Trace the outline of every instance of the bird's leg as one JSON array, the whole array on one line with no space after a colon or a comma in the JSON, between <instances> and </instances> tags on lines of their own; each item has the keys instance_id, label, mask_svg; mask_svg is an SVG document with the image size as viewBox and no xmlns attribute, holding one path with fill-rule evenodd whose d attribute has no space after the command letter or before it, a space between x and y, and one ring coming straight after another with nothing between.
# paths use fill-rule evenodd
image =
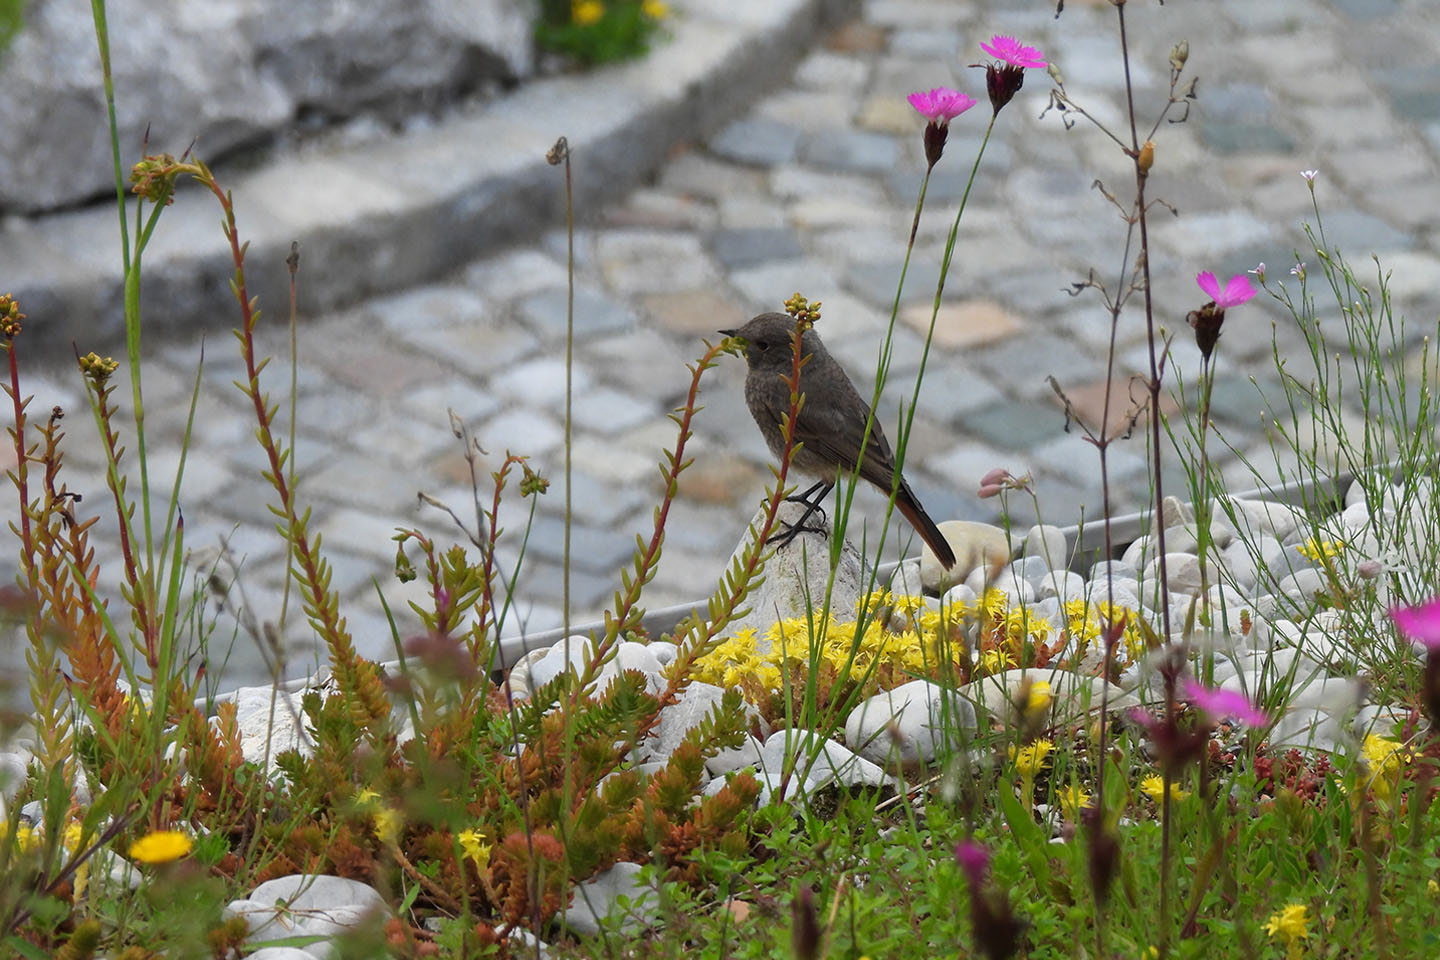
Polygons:
<instances>
[{"instance_id":1,"label":"bird's leg","mask_svg":"<svg viewBox=\"0 0 1440 960\"><path fill-rule=\"evenodd\" d=\"M787 529L771 537L767 542L782 547L794 540L801 532L824 533L824 528L815 526L806 526L806 521L815 513L820 513L822 523L825 515L821 505L834 486L833 482L819 481L803 493L787 497L786 501L806 504L806 509L795 523L787 525Z\"/></svg>"}]
</instances>

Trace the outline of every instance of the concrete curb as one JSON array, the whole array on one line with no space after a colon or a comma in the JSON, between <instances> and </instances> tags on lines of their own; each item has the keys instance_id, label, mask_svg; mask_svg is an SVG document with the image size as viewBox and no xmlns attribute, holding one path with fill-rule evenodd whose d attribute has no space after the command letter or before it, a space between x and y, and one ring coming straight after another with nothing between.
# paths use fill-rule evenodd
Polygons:
<instances>
[{"instance_id":1,"label":"concrete curb","mask_svg":"<svg viewBox=\"0 0 1440 960\"><path fill-rule=\"evenodd\" d=\"M269 158L261 168L244 172L217 170L222 184L233 191L241 240L249 243L247 287L273 315L289 300L286 261L293 240L301 244L300 311L309 315L431 280L478 256L532 237L564 216L562 180L545 162L545 153L563 134L573 153L576 205L582 216L642 181L676 144L712 133L765 91L786 79L811 37L855 7L855 0L680 0L669 36L641 61L577 75L546 78L426 129L362 148L335 148ZM123 342L123 282L113 203L0 227L7 263L0 290L15 294L28 316L26 347L41 354L114 348ZM185 186L165 213L144 259L143 307L147 334L222 330L234 326L233 268L213 197Z\"/></svg>"}]
</instances>

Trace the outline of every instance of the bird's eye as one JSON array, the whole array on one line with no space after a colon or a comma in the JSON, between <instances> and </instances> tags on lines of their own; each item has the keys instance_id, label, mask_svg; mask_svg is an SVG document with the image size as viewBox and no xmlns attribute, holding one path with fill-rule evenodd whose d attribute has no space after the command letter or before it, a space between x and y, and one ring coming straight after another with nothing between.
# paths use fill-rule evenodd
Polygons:
<instances>
[{"instance_id":1,"label":"bird's eye","mask_svg":"<svg viewBox=\"0 0 1440 960\"><path fill-rule=\"evenodd\" d=\"M761 340L756 343L757 347L763 352L768 350L770 346L770 342Z\"/></svg>"}]
</instances>

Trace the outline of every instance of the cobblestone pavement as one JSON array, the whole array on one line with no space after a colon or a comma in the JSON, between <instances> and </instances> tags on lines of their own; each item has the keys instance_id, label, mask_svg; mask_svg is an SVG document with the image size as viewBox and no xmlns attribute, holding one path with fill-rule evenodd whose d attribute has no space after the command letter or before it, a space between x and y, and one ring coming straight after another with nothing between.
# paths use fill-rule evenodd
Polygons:
<instances>
[{"instance_id":1,"label":"cobblestone pavement","mask_svg":"<svg viewBox=\"0 0 1440 960\"><path fill-rule=\"evenodd\" d=\"M799 291L825 304L820 332L862 387L872 382L922 174L921 122L903 98L912 91L953 84L984 100L979 40L1012 32L1059 64L1073 98L1116 130L1123 121L1124 87L1112 6L1071 0L1057 20L1053 2L874 0L803 53L792 78L706 142L674 151L650 184L580 216L577 244L571 622L593 619L605 606L662 492L657 463L677 438L667 414L682 402L702 341ZM1288 280L1312 200L1299 171L1313 169L1327 237L1365 271L1372 251L1394 272L1391 297L1420 333L1440 304L1440 259L1433 219L1440 206L1440 24L1426 0L1215 0L1209 3L1131 4L1128 19L1139 115L1151 118L1165 99L1170 45L1186 38L1200 98L1187 123L1161 126L1149 192L1179 210L1151 209L1152 270L1159 322L1177 334L1172 366L1193 379L1199 359L1182 318L1203 300L1192 279L1201 268L1227 276L1267 261L1271 278ZM524 454L555 483L537 505L517 597L525 630L560 624L566 235L554 229L538 241L471 264L442 280L303 321L299 333L297 466L361 652L386 658L389 640L373 579L399 612L419 590L394 583L392 529L411 524L448 537L447 520L415 500L420 489L474 514L465 465L447 423L447 406L468 421L494 464L505 449ZM1122 266L1124 225L1093 182L1124 193L1127 161L1107 137L1082 121L1070 129L1047 107L1049 78L1033 71L1020 97L1000 114L959 233L909 447L906 473L936 519L996 519L998 503L974 498L978 478L994 465L1033 472L1045 520L1066 524L1101 511L1094 451L1067 424L1045 376L1053 373L1079 408L1092 416L1103 393L1108 318L1094 295L1065 292L1093 268L1111 287ZM741 400L742 363L727 357L704 378L703 403L648 607L697 599L712 589L764 490L770 460ZM250 607L267 620L278 610L283 562L244 400L232 384L240 369L232 341L212 338L206 356L184 496L187 544L198 549L228 536ZM897 405L913 388L943 245L989 112L985 103L955 121L946 153L932 178L897 325L884 422L893 439ZM1232 312L1219 348L1216 423L1238 451L1268 460L1256 388L1278 380L1270 355L1272 322L1282 351L1300 348L1294 323L1264 295ZM159 343L145 378L152 477L171 475L199 352L196 342ZM1137 510L1148 494L1142 431L1113 449L1114 513ZM68 465L87 506L105 500L88 418L75 413ZM1146 364L1141 315L1128 310L1118 330L1117 389ZM38 404L84 409L76 378L57 368L29 381ZM283 397L288 339L272 302L264 345L274 353L272 399ZM512 559L529 505L515 496L502 513ZM252 641L241 637L229 677L258 676ZM295 628L290 674L318 656ZM95 540L107 572L118 568L105 520ZM880 500L862 495L857 510L875 537Z\"/></svg>"}]
</instances>

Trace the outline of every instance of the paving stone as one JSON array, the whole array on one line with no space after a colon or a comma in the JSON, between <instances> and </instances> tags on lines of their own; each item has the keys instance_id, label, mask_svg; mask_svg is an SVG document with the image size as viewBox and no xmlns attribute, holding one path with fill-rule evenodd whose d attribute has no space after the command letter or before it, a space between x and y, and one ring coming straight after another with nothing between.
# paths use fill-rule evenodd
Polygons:
<instances>
[{"instance_id":1,"label":"paving stone","mask_svg":"<svg viewBox=\"0 0 1440 960\"><path fill-rule=\"evenodd\" d=\"M554 411L562 411L566 387L566 364L562 358L541 357L518 364L490 380L490 384L502 395L510 399ZM571 373L571 394L583 400L590 386L590 377L582 366L574 364Z\"/></svg>"},{"instance_id":2,"label":"paving stone","mask_svg":"<svg viewBox=\"0 0 1440 960\"><path fill-rule=\"evenodd\" d=\"M1390 16L1400 9L1399 0L1333 0L1333 5L1344 14L1358 20L1376 19Z\"/></svg>"},{"instance_id":3,"label":"paving stone","mask_svg":"<svg viewBox=\"0 0 1440 960\"><path fill-rule=\"evenodd\" d=\"M783 207L772 199L746 196L729 196L719 200L717 206L717 226L730 229L755 228L779 228L785 226L786 218Z\"/></svg>"},{"instance_id":4,"label":"paving stone","mask_svg":"<svg viewBox=\"0 0 1440 960\"><path fill-rule=\"evenodd\" d=\"M716 257L726 269L762 264L774 260L789 260L804 256L799 239L791 229L748 228L718 230L710 236L710 247Z\"/></svg>"},{"instance_id":5,"label":"paving stone","mask_svg":"<svg viewBox=\"0 0 1440 960\"><path fill-rule=\"evenodd\" d=\"M1365 202L1379 216L1401 228L1416 231L1425 230L1433 221L1430 211L1440 208L1435 205L1440 202L1440 182L1427 178L1417 181L1390 183L1382 183L1366 191Z\"/></svg>"},{"instance_id":6,"label":"paving stone","mask_svg":"<svg viewBox=\"0 0 1440 960\"><path fill-rule=\"evenodd\" d=\"M455 366L468 376L481 379L530 353L538 343L536 335L515 323L500 324L486 323L459 326L455 328L435 328L413 332L408 339L414 347Z\"/></svg>"},{"instance_id":7,"label":"paving stone","mask_svg":"<svg viewBox=\"0 0 1440 960\"><path fill-rule=\"evenodd\" d=\"M695 338L707 338L713 343L718 339L718 330L738 327L751 317L742 307L736 297L723 295L713 289L700 289L673 293L652 294L641 299L647 315L663 329Z\"/></svg>"},{"instance_id":8,"label":"paving stone","mask_svg":"<svg viewBox=\"0 0 1440 960\"><path fill-rule=\"evenodd\" d=\"M1436 91L1440 89L1440 70L1433 65L1413 66L1406 68L1384 68L1373 71L1373 76L1387 90L1393 111L1400 120L1423 123L1440 120L1440 107L1437 103ZM1383 111L1371 105L1371 113L1383 116Z\"/></svg>"},{"instance_id":9,"label":"paving stone","mask_svg":"<svg viewBox=\"0 0 1440 960\"><path fill-rule=\"evenodd\" d=\"M584 339L626 330L633 326L635 319L631 311L607 296L586 288L577 288L574 294L574 326L576 339ZM567 291L562 288L551 288L526 297L519 305L520 317L534 330L547 338L563 338L566 330L568 301Z\"/></svg>"},{"instance_id":10,"label":"paving stone","mask_svg":"<svg viewBox=\"0 0 1440 960\"><path fill-rule=\"evenodd\" d=\"M658 185L663 189L681 194L713 199L736 195L759 194L764 173L696 151L690 151L676 156L666 165L659 178Z\"/></svg>"},{"instance_id":11,"label":"paving stone","mask_svg":"<svg viewBox=\"0 0 1440 960\"><path fill-rule=\"evenodd\" d=\"M829 49L845 53L873 53L884 49L888 32L885 28L877 24L858 20L853 20L840 26L826 38L826 44Z\"/></svg>"},{"instance_id":12,"label":"paving stone","mask_svg":"<svg viewBox=\"0 0 1440 960\"><path fill-rule=\"evenodd\" d=\"M852 117L854 106L852 99L843 92L823 93L807 90L781 90L761 100L756 106L754 115L794 126L811 133L847 127Z\"/></svg>"},{"instance_id":13,"label":"paving stone","mask_svg":"<svg viewBox=\"0 0 1440 960\"><path fill-rule=\"evenodd\" d=\"M627 532L596 528L573 522L570 530L571 570L578 569L609 577L627 564L635 548L634 537ZM530 529L527 550L536 557L559 564L564 557L564 523L561 517L543 514L537 516Z\"/></svg>"},{"instance_id":14,"label":"paving stone","mask_svg":"<svg viewBox=\"0 0 1440 960\"><path fill-rule=\"evenodd\" d=\"M597 263L607 285L615 293L623 295L646 292L687 289L714 283L719 279L714 265L704 251L699 237L686 231L606 231L596 238Z\"/></svg>"},{"instance_id":15,"label":"paving stone","mask_svg":"<svg viewBox=\"0 0 1440 960\"><path fill-rule=\"evenodd\" d=\"M637 227L670 230L691 229L704 230L714 226L718 218L714 207L708 202L670 192L640 188L631 193L622 204L605 210L605 223L619 227Z\"/></svg>"},{"instance_id":16,"label":"paving stone","mask_svg":"<svg viewBox=\"0 0 1440 960\"><path fill-rule=\"evenodd\" d=\"M818 197L846 197L851 199L881 202L885 199L884 192L870 179L861 175L826 171L819 171L797 166L783 166L772 171L769 180L770 191L777 197L787 199Z\"/></svg>"},{"instance_id":17,"label":"paving stone","mask_svg":"<svg viewBox=\"0 0 1440 960\"><path fill-rule=\"evenodd\" d=\"M887 171L893 167L899 158L899 146L894 137L872 132L837 129L811 134L802 141L799 154L802 161L822 169L875 173Z\"/></svg>"},{"instance_id":18,"label":"paving stone","mask_svg":"<svg viewBox=\"0 0 1440 960\"><path fill-rule=\"evenodd\" d=\"M795 161L798 144L803 133L801 129L778 121L762 117L746 117L731 124L710 140L709 146L711 151L723 159L739 163L762 167Z\"/></svg>"},{"instance_id":19,"label":"paving stone","mask_svg":"<svg viewBox=\"0 0 1440 960\"><path fill-rule=\"evenodd\" d=\"M614 334L586 344L584 355L587 366L594 371L596 378L641 397L664 400L668 403L678 403L689 388L691 376L685 365L693 358L700 356L703 350L697 339L692 342L682 341L680 346L660 332L647 329L636 329L620 334Z\"/></svg>"},{"instance_id":20,"label":"paving stone","mask_svg":"<svg viewBox=\"0 0 1440 960\"><path fill-rule=\"evenodd\" d=\"M904 136L921 136L925 126L925 120L904 100L891 96L876 96L865 100L854 122L860 129L877 133Z\"/></svg>"},{"instance_id":21,"label":"paving stone","mask_svg":"<svg viewBox=\"0 0 1440 960\"><path fill-rule=\"evenodd\" d=\"M518 297L526 296L548 288L565 285L566 279L566 265L537 250L520 248L474 262L461 271L462 284L493 303L506 303ZM477 297L468 306L465 312L471 315L484 313L484 301ZM453 315L445 318L445 322L461 321L467 317Z\"/></svg>"},{"instance_id":22,"label":"paving stone","mask_svg":"<svg viewBox=\"0 0 1440 960\"><path fill-rule=\"evenodd\" d=\"M1041 398L1048 402L1054 395L1046 377L1055 376L1062 386L1098 379L1104 374L1100 362L1071 346L1067 348L1064 340L1047 333L1036 333L1024 338L1019 338L982 350L971 351L969 358L983 370L994 369L1012 371L1006 380L1006 386L1012 392L1027 398Z\"/></svg>"},{"instance_id":23,"label":"paving stone","mask_svg":"<svg viewBox=\"0 0 1440 960\"><path fill-rule=\"evenodd\" d=\"M894 301L901 277L903 260L851 263L844 279L848 287L863 299L888 309ZM937 264L913 256L905 272L901 303L912 303L918 301L933 302L940 271Z\"/></svg>"},{"instance_id":24,"label":"paving stone","mask_svg":"<svg viewBox=\"0 0 1440 960\"><path fill-rule=\"evenodd\" d=\"M941 304L937 315L932 304L917 304L903 308L901 318L923 337L927 333L933 313L935 317L934 342L940 346L955 349L987 344L1007 339L1022 330L1021 320L994 301L973 299Z\"/></svg>"},{"instance_id":25,"label":"paving stone","mask_svg":"<svg viewBox=\"0 0 1440 960\"><path fill-rule=\"evenodd\" d=\"M961 44L961 35L959 30L932 27L900 29L893 31L890 38L889 49L890 53L920 58L949 59L959 52Z\"/></svg>"},{"instance_id":26,"label":"paving stone","mask_svg":"<svg viewBox=\"0 0 1440 960\"><path fill-rule=\"evenodd\" d=\"M638 490L628 487L618 487L599 478L582 468L572 470L572 513L575 518L592 527L608 528L625 518L636 515L649 500ZM563 475L559 475L551 488L557 502L563 506Z\"/></svg>"},{"instance_id":27,"label":"paving stone","mask_svg":"<svg viewBox=\"0 0 1440 960\"><path fill-rule=\"evenodd\" d=\"M658 411L654 405L641 402L630 395L604 386L587 387L582 394L578 394L573 405L575 430L585 430L607 435L633 427L654 416Z\"/></svg>"},{"instance_id":28,"label":"paving stone","mask_svg":"<svg viewBox=\"0 0 1440 960\"><path fill-rule=\"evenodd\" d=\"M512 452L519 455L540 456L549 453L563 441L563 429L548 416L529 409L517 408L506 411L488 421L477 433L483 447L495 453Z\"/></svg>"},{"instance_id":29,"label":"paving stone","mask_svg":"<svg viewBox=\"0 0 1440 960\"><path fill-rule=\"evenodd\" d=\"M829 90L858 88L863 85L869 73L869 67L863 59L834 52L822 50L810 54L801 63L794 74L793 81L798 86Z\"/></svg>"},{"instance_id":30,"label":"paving stone","mask_svg":"<svg viewBox=\"0 0 1440 960\"><path fill-rule=\"evenodd\" d=\"M838 281L830 268L808 258L772 263L731 272L730 283L744 297L753 313L782 309L783 301L798 291L811 298L823 300L827 292L838 288Z\"/></svg>"},{"instance_id":31,"label":"paving stone","mask_svg":"<svg viewBox=\"0 0 1440 960\"><path fill-rule=\"evenodd\" d=\"M1397 229L1378 217L1356 209L1325 209L1323 219L1326 236L1331 246L1349 258L1365 255L1379 251L1398 251L1411 249L1416 244L1413 236Z\"/></svg>"}]
</instances>

